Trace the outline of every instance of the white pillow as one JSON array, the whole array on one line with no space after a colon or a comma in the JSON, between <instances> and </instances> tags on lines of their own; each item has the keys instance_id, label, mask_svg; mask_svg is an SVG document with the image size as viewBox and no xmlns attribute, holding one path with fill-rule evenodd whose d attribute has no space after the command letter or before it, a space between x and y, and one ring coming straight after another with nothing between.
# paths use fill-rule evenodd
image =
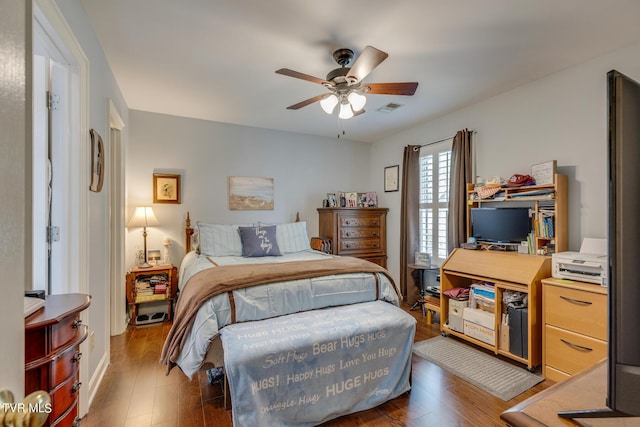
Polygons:
<instances>
[{"instance_id":1,"label":"white pillow","mask_svg":"<svg viewBox=\"0 0 640 427\"><path fill-rule=\"evenodd\" d=\"M281 254L298 252L311 249L310 242L307 232L307 224L305 220L300 222L283 224L278 224L276 227L276 238Z\"/></svg>"},{"instance_id":2,"label":"white pillow","mask_svg":"<svg viewBox=\"0 0 640 427\"><path fill-rule=\"evenodd\" d=\"M200 253L206 256L242 256L242 245L237 225L210 224L210 223L197 222L197 226L199 235L199 249Z\"/></svg>"}]
</instances>

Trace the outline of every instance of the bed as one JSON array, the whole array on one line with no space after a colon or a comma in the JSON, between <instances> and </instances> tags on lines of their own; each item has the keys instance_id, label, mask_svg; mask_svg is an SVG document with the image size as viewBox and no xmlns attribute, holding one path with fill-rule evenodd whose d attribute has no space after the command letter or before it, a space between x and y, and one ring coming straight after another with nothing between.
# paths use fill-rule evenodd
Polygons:
<instances>
[{"instance_id":1,"label":"bed","mask_svg":"<svg viewBox=\"0 0 640 427\"><path fill-rule=\"evenodd\" d=\"M224 366L233 412L234 425L315 425L339 416L371 408L410 390L411 348L415 332L415 319L399 308L399 292L385 268L357 258L335 256L310 249L305 221L293 223L270 225L227 225L198 222L195 233L187 222L187 253L179 269L179 293L174 321L162 351L161 362L170 370L176 365L190 378L200 369ZM191 247L194 235L198 245Z\"/></svg>"}]
</instances>

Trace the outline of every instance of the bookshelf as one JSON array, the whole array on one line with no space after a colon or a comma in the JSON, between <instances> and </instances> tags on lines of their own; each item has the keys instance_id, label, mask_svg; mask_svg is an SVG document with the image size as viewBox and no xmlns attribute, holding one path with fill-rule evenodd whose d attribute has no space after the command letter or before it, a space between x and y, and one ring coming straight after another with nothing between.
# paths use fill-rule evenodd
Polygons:
<instances>
[{"instance_id":1,"label":"bookshelf","mask_svg":"<svg viewBox=\"0 0 640 427\"><path fill-rule=\"evenodd\" d=\"M554 174L554 183L550 184L516 187L504 187L500 193L492 198L480 199L474 188L474 184L467 184L467 237L471 236L471 209L479 207L508 207L508 205L529 206L533 212L532 232L530 246L530 251L534 254L550 254L554 252L568 251L568 180L566 175L560 174Z\"/></svg>"},{"instance_id":2,"label":"bookshelf","mask_svg":"<svg viewBox=\"0 0 640 427\"><path fill-rule=\"evenodd\" d=\"M131 309L131 314L130 323L133 325L140 325L162 321L166 318L171 321L172 313L172 306L177 290L177 268L171 264L165 265L154 266L150 268L141 268L135 267L130 270L126 277L126 295L128 303ZM160 301L167 301L167 313L158 313L151 315L138 315L138 305Z\"/></svg>"}]
</instances>

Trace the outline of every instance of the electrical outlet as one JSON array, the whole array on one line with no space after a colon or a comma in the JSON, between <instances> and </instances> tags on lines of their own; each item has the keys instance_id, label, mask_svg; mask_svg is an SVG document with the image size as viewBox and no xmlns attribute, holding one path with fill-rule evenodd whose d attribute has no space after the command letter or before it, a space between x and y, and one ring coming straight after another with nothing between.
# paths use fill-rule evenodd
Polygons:
<instances>
[{"instance_id":1,"label":"electrical outlet","mask_svg":"<svg viewBox=\"0 0 640 427\"><path fill-rule=\"evenodd\" d=\"M91 331L89 337L90 351L93 351L95 347L95 331Z\"/></svg>"}]
</instances>

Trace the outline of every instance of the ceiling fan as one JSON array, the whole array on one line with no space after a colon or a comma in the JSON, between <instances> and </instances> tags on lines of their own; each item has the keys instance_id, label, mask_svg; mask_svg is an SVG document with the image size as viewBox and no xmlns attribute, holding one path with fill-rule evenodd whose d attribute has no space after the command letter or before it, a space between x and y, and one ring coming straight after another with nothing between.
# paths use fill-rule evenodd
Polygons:
<instances>
[{"instance_id":1,"label":"ceiling fan","mask_svg":"<svg viewBox=\"0 0 640 427\"><path fill-rule=\"evenodd\" d=\"M339 115L340 119L348 119L364 112L366 101L365 94L399 95L410 96L414 94L419 82L383 83L363 83L363 79L374 69L387 58L388 54L371 46L366 46L350 68L348 66L354 58L353 50L346 48L337 49L333 53L333 58L341 66L329 72L324 80L319 78L285 68L279 69L276 73L304 80L323 85L328 89L330 93L324 93L292 105L286 109L296 110L318 101L323 109L328 114L332 114L336 106L340 105Z\"/></svg>"}]
</instances>

